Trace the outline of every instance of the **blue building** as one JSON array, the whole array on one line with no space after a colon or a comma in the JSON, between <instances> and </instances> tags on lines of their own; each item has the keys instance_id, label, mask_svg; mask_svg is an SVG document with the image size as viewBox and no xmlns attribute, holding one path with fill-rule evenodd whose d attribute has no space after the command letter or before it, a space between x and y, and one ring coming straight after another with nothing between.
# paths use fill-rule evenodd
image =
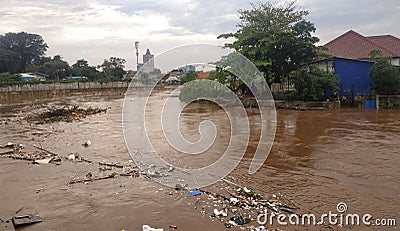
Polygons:
<instances>
[{"instance_id":1,"label":"blue building","mask_svg":"<svg viewBox=\"0 0 400 231\"><path fill-rule=\"evenodd\" d=\"M338 96L344 96L348 98L352 98L360 96L365 96L371 93L371 78L369 72L374 62L366 60L355 60L343 58L334 57L328 59L322 60L316 63L320 68L329 72L335 73L339 78L339 83L338 85L339 89Z\"/></svg>"}]
</instances>

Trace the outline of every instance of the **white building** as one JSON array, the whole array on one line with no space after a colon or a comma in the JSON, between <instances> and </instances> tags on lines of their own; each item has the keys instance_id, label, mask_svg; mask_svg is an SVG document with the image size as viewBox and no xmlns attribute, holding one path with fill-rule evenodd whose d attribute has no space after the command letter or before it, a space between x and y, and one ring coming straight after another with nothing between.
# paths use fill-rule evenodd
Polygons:
<instances>
[{"instance_id":1,"label":"white building","mask_svg":"<svg viewBox=\"0 0 400 231\"><path fill-rule=\"evenodd\" d=\"M145 54L143 56L143 62L142 64L138 64L138 70L142 68L144 69L142 70L144 73L148 73L152 72L155 68L154 61L154 55L152 54L151 53L149 49L147 49Z\"/></svg>"}]
</instances>

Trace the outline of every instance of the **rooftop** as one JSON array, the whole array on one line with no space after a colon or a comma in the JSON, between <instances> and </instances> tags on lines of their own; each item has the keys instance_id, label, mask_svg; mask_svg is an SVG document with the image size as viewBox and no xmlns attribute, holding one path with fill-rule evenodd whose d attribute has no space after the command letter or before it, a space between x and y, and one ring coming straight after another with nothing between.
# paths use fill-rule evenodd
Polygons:
<instances>
[{"instance_id":1,"label":"rooftop","mask_svg":"<svg viewBox=\"0 0 400 231\"><path fill-rule=\"evenodd\" d=\"M381 51L383 57L400 57L400 39L390 35L374 36L366 37L352 30L351 30L338 37L324 45L324 46L328 48L328 52L333 56L342 58L355 59L369 59L369 55L371 51L376 50Z\"/></svg>"}]
</instances>

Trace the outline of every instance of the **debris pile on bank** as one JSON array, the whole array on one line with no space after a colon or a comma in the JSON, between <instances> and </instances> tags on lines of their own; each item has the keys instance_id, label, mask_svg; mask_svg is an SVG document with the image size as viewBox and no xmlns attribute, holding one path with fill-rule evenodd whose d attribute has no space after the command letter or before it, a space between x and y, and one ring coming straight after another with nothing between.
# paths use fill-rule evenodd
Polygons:
<instances>
[{"instance_id":1,"label":"debris pile on bank","mask_svg":"<svg viewBox=\"0 0 400 231\"><path fill-rule=\"evenodd\" d=\"M52 107L54 108L48 108L47 111L27 116L25 119L29 122L37 124L43 124L55 122L71 122L75 120L79 120L84 118L89 115L92 115L102 113L106 113L107 109L89 107L85 109L81 108L78 106L65 106L61 108Z\"/></svg>"},{"instance_id":2,"label":"debris pile on bank","mask_svg":"<svg viewBox=\"0 0 400 231\"><path fill-rule=\"evenodd\" d=\"M123 162L104 162L106 161L97 162L89 160L82 156L76 153L71 153L65 156L64 157L52 151L46 149L40 146L34 145L35 151L25 151L25 145L10 142L4 145L0 145L0 149L7 150L5 151L0 151L0 158L10 158L12 159L28 161L34 164L51 164L60 165L64 159L66 161L80 162L88 164L98 164L98 167L100 174L96 175L89 172L83 177L75 177L66 184L86 183L105 179L114 178L118 176L125 177L139 177L140 173L133 161ZM82 145L87 145L91 141L87 141Z\"/></svg>"}]
</instances>

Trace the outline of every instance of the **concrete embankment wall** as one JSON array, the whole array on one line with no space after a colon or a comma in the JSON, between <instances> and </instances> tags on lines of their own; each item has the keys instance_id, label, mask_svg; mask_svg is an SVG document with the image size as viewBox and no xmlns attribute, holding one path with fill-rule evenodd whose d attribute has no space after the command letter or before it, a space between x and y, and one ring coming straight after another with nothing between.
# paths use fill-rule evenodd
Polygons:
<instances>
[{"instance_id":1,"label":"concrete embankment wall","mask_svg":"<svg viewBox=\"0 0 400 231\"><path fill-rule=\"evenodd\" d=\"M42 98L54 98L71 96L78 95L123 95L126 91L129 85L129 82L111 82L107 83L89 82L82 82L80 83L77 82L73 83L63 83L41 84L32 84L16 85L4 87L0 88L0 103L17 103L26 100L31 100Z\"/></svg>"}]
</instances>

